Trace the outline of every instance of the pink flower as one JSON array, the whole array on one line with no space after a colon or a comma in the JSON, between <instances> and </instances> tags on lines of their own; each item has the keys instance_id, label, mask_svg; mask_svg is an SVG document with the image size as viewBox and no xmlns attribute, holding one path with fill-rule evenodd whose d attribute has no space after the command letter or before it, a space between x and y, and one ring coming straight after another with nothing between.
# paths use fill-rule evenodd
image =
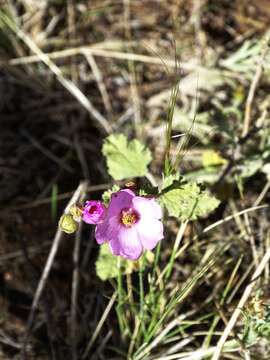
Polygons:
<instances>
[{"instance_id":1,"label":"pink flower","mask_svg":"<svg viewBox=\"0 0 270 360\"><path fill-rule=\"evenodd\" d=\"M86 223L91 224L97 224L103 220L106 212L106 207L101 203L103 202L99 201L89 200L91 201L86 201L85 205L83 209L82 218Z\"/></svg>"},{"instance_id":2,"label":"pink flower","mask_svg":"<svg viewBox=\"0 0 270 360\"><path fill-rule=\"evenodd\" d=\"M108 210L103 222L99 223L96 227L95 237L98 243L101 244L108 241L113 255L119 255L125 258L135 260L140 257L144 249L152 250L163 237L163 225L160 220L162 216L162 211L155 199L137 196L129 189L124 189L113 194L109 205Z\"/></svg>"}]
</instances>

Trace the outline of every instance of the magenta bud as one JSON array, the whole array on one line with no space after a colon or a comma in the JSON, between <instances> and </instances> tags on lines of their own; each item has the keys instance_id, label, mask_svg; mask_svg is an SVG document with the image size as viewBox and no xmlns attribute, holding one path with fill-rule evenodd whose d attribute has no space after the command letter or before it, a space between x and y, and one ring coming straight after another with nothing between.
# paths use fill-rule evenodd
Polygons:
<instances>
[{"instance_id":1,"label":"magenta bud","mask_svg":"<svg viewBox=\"0 0 270 360\"><path fill-rule=\"evenodd\" d=\"M89 224L96 224L100 223L104 219L106 211L106 208L101 201L89 200L91 201L86 201L84 208L83 206L83 210L82 217L83 221Z\"/></svg>"}]
</instances>

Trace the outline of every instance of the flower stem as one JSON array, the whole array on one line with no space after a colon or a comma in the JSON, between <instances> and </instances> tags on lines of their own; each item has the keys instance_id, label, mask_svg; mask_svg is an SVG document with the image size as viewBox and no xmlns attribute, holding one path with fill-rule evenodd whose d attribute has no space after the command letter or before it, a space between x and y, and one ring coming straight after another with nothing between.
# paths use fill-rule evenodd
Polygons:
<instances>
[{"instance_id":1,"label":"flower stem","mask_svg":"<svg viewBox=\"0 0 270 360\"><path fill-rule=\"evenodd\" d=\"M117 290L118 300L118 304L116 308L117 315L120 328L121 334L123 334L125 329L124 324L124 317L122 305L122 284L121 265L121 259L122 258L118 257L117 262L118 271L117 282Z\"/></svg>"},{"instance_id":2,"label":"flower stem","mask_svg":"<svg viewBox=\"0 0 270 360\"><path fill-rule=\"evenodd\" d=\"M139 276L139 280L140 298L140 316L141 328L144 335L145 335L146 330L145 332L144 314L144 287L143 283L144 265L144 254L143 256L140 260Z\"/></svg>"},{"instance_id":3,"label":"flower stem","mask_svg":"<svg viewBox=\"0 0 270 360\"><path fill-rule=\"evenodd\" d=\"M172 252L169 262L165 277L166 280L168 280L171 275L173 267L176 254L182 239L187 225L188 224L188 220L187 220L183 222L180 227L177 234Z\"/></svg>"}]
</instances>

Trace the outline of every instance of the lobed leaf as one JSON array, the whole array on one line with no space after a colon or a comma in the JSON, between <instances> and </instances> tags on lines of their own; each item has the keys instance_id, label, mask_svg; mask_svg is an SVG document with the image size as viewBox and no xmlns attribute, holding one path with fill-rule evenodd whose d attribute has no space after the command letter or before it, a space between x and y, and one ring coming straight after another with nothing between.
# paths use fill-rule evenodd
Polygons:
<instances>
[{"instance_id":1,"label":"lobed leaf","mask_svg":"<svg viewBox=\"0 0 270 360\"><path fill-rule=\"evenodd\" d=\"M130 260L126 260L121 257L120 268L119 267L119 257L112 254L107 243L106 243L102 245L101 244L98 258L96 262L96 273L99 278L103 281L113 278L117 278L119 274L119 270L123 274L131 274L136 265L136 262Z\"/></svg>"},{"instance_id":2,"label":"lobed leaf","mask_svg":"<svg viewBox=\"0 0 270 360\"><path fill-rule=\"evenodd\" d=\"M147 167L151 160L152 159L151 154L149 149L145 147L142 143L135 139L129 142L126 136L122 134L112 134L106 138L105 142L102 149L103 154L106 158L109 174L116 180L128 179L129 178L146 176L147 172Z\"/></svg>"},{"instance_id":3,"label":"lobed leaf","mask_svg":"<svg viewBox=\"0 0 270 360\"><path fill-rule=\"evenodd\" d=\"M181 184L180 180L176 179L178 178L177 174L164 179L162 192L159 199L162 205L166 207L170 216L179 218L183 221L188 220L194 220L199 217L204 216L211 212L219 205L220 201L206 191L202 191L200 187L195 183L191 183Z\"/></svg>"}]
</instances>

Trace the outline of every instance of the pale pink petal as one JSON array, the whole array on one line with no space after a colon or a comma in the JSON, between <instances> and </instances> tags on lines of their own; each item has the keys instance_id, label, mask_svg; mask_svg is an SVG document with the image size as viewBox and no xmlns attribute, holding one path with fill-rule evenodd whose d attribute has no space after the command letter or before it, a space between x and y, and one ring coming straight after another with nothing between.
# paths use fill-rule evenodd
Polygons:
<instances>
[{"instance_id":1,"label":"pale pink petal","mask_svg":"<svg viewBox=\"0 0 270 360\"><path fill-rule=\"evenodd\" d=\"M144 248L151 251L164 236L163 233L163 225L160 220L154 219L141 218L139 222L135 225L141 243Z\"/></svg>"},{"instance_id":2,"label":"pale pink petal","mask_svg":"<svg viewBox=\"0 0 270 360\"><path fill-rule=\"evenodd\" d=\"M101 223L97 224L95 231L95 237L98 244L101 244L105 242L109 241L113 238L117 237L119 224L118 222L118 218L119 217L116 216L112 217L106 217L106 219Z\"/></svg>"},{"instance_id":3,"label":"pale pink petal","mask_svg":"<svg viewBox=\"0 0 270 360\"><path fill-rule=\"evenodd\" d=\"M130 207L132 204L132 199L133 199L135 195L131 190L128 189L124 189L119 191L112 194L111 199L108 210L108 216L113 216L120 213L121 209Z\"/></svg>"},{"instance_id":4,"label":"pale pink petal","mask_svg":"<svg viewBox=\"0 0 270 360\"><path fill-rule=\"evenodd\" d=\"M95 233L95 237L98 244L101 244L109 240L107 238L107 233L108 221L104 221L96 226Z\"/></svg>"},{"instance_id":5,"label":"pale pink petal","mask_svg":"<svg viewBox=\"0 0 270 360\"><path fill-rule=\"evenodd\" d=\"M120 244L117 238L113 238L115 239L111 239L110 243L109 241L109 246L111 250L112 254L117 256L120 255Z\"/></svg>"},{"instance_id":6,"label":"pale pink petal","mask_svg":"<svg viewBox=\"0 0 270 360\"><path fill-rule=\"evenodd\" d=\"M149 198L137 196L135 196L132 200L133 205L134 207L139 213L142 217L152 218L161 219L162 217L162 211L161 207L154 198Z\"/></svg>"},{"instance_id":7,"label":"pale pink petal","mask_svg":"<svg viewBox=\"0 0 270 360\"><path fill-rule=\"evenodd\" d=\"M119 226L118 231L117 237L112 238L109 243L113 254L115 255L119 255L123 257L131 260L135 260L139 258L142 253L143 249L142 245L138 237L138 235L135 227L126 228L122 226Z\"/></svg>"}]
</instances>

